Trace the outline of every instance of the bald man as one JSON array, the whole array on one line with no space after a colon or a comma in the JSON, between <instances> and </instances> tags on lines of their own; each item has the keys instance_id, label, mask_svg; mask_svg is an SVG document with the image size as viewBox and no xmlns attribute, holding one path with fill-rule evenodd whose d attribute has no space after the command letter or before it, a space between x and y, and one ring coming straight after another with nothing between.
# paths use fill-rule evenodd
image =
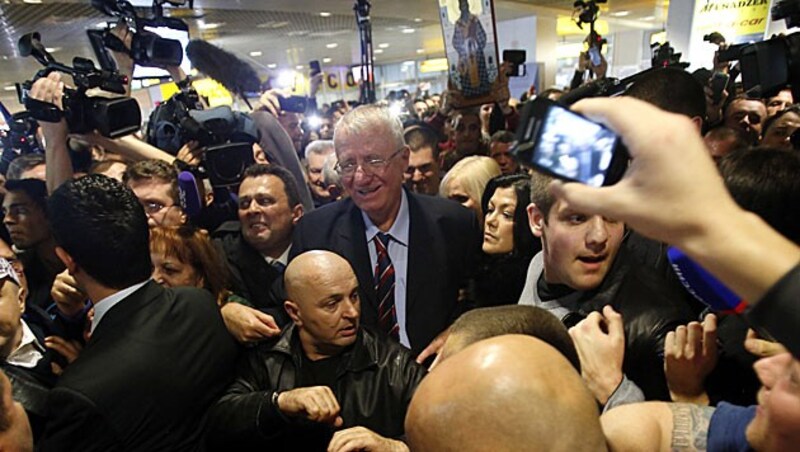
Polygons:
<instances>
[{"instance_id":1,"label":"bald man","mask_svg":"<svg viewBox=\"0 0 800 452\"><path fill-rule=\"evenodd\" d=\"M238 368L236 380L210 414L212 448L239 450L323 450L337 451L376 450L408 450L399 439L404 433L403 419L414 391L425 374L425 369L415 363L410 351L400 345L360 327L360 305L358 281L348 262L336 254L326 251L310 251L297 256L287 267L284 276L287 297L284 306L292 321L279 337L260 344L248 351Z\"/></svg>"},{"instance_id":2,"label":"bald man","mask_svg":"<svg viewBox=\"0 0 800 452\"><path fill-rule=\"evenodd\" d=\"M528 335L539 339L552 346L562 354L579 373L581 370L579 357L574 344L566 328L556 316L544 309L535 306L515 305L507 305L474 309L464 314L453 323L441 351L431 366L431 370L447 358L459 352L473 343L496 336L512 334Z\"/></svg>"},{"instance_id":3,"label":"bald man","mask_svg":"<svg viewBox=\"0 0 800 452\"><path fill-rule=\"evenodd\" d=\"M577 372L562 354L539 339L521 335L505 335L477 342L441 363L420 385L411 403L406 420L406 430L409 447L415 451L459 452L480 451L606 451L596 403Z\"/></svg>"}]
</instances>

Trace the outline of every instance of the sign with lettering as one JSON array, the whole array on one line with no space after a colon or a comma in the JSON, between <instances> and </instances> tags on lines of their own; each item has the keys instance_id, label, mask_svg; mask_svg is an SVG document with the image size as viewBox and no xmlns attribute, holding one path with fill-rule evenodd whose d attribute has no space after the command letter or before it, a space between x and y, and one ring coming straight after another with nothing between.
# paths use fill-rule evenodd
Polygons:
<instances>
[{"instance_id":1,"label":"sign with lettering","mask_svg":"<svg viewBox=\"0 0 800 452\"><path fill-rule=\"evenodd\" d=\"M769 11L769 0L696 0L693 22L693 36L701 36L716 31L720 32L727 38L728 42L737 43L758 39L762 36L766 28Z\"/></svg>"}]
</instances>

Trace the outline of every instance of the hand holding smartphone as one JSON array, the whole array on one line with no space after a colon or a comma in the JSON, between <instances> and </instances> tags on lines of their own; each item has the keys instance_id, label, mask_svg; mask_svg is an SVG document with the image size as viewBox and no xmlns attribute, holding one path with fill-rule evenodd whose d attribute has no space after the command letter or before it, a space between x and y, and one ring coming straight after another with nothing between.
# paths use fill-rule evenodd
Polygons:
<instances>
[{"instance_id":1,"label":"hand holding smartphone","mask_svg":"<svg viewBox=\"0 0 800 452\"><path fill-rule=\"evenodd\" d=\"M552 101L542 98L537 98L526 104L522 112L520 125L517 131L517 143L514 147L514 152L520 162L531 164L536 169L558 178L579 182L596 187L614 184L621 179L627 167L628 155L621 143L619 136L609 129L582 116Z\"/></svg>"}]
</instances>

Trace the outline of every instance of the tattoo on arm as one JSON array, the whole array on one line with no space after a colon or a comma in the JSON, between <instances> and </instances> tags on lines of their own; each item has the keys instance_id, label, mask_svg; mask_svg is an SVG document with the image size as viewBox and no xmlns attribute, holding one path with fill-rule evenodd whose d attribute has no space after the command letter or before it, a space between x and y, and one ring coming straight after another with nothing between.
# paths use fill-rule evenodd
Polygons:
<instances>
[{"instance_id":1,"label":"tattoo on arm","mask_svg":"<svg viewBox=\"0 0 800 452\"><path fill-rule=\"evenodd\" d=\"M706 406L702 406L691 404L668 404L673 414L673 424L671 446L671 451L706 451L708 430L710 420L715 408Z\"/></svg>"}]
</instances>

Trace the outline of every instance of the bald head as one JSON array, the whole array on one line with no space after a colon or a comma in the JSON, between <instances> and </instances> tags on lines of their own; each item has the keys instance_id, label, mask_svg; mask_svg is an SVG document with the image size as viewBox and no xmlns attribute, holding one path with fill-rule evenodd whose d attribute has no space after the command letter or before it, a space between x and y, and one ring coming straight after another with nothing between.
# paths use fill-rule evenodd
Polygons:
<instances>
[{"instance_id":1,"label":"bald head","mask_svg":"<svg viewBox=\"0 0 800 452\"><path fill-rule=\"evenodd\" d=\"M300 342L307 356L313 360L335 355L354 343L358 332L360 312L359 288L357 279L348 261L331 252L315 250L304 253L294 258L287 267L284 276L285 286L288 298L283 305L298 330Z\"/></svg>"},{"instance_id":2,"label":"bald head","mask_svg":"<svg viewBox=\"0 0 800 452\"><path fill-rule=\"evenodd\" d=\"M321 250L312 250L299 255L292 260L285 270L284 276L285 288L289 299L299 304L309 299L325 282L342 278L355 277L351 267L347 260L332 252Z\"/></svg>"},{"instance_id":3,"label":"bald head","mask_svg":"<svg viewBox=\"0 0 800 452\"><path fill-rule=\"evenodd\" d=\"M595 401L578 374L561 353L539 339L520 335L506 335L477 342L445 361L425 378L413 397L406 419L405 428L411 449L417 451L514 451L522 448L537 451L606 451Z\"/></svg>"}]
</instances>

